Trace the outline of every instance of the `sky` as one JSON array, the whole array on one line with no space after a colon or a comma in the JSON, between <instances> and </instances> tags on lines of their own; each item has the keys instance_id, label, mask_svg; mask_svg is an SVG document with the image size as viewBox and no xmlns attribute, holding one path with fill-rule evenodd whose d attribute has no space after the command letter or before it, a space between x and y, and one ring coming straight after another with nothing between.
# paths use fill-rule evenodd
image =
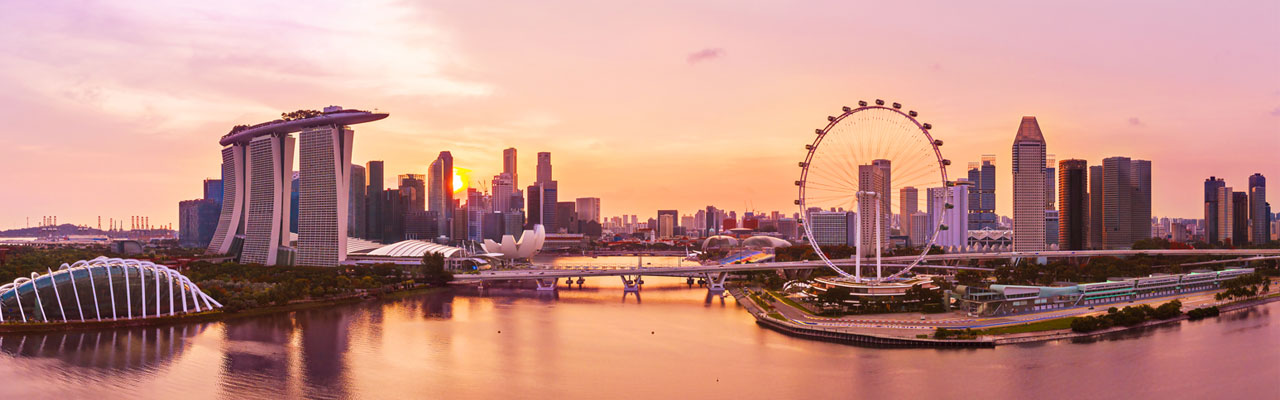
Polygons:
<instances>
[{"instance_id":1,"label":"sky","mask_svg":"<svg viewBox=\"0 0 1280 400\"><path fill-rule=\"evenodd\" d=\"M653 216L659 208L689 214L710 204L723 209L792 212L804 146L840 107L878 98L900 102L932 124L954 177L984 153L998 156L997 213L1008 215L1011 209L1010 147L1022 115L1037 116L1051 154L1100 164L1102 157L1125 156L1152 161L1154 216L1202 217L1202 181L1213 174L1239 190L1253 172L1280 179L1280 5L1274 1L1181 2L1153 1L1069 2L885 2L677 1L403 2L399 1L215 2L141 1L52 1L0 3L0 188L0 229L22 227L44 215L57 215L60 223L95 225L97 219L149 216L154 225L177 224L178 201L201 197L201 179L219 175L219 137L235 125L265 122L286 111L336 105L391 113L386 120L356 126L353 161L385 160L389 183L399 173L424 173L439 151L451 150L457 166L472 170L473 186L500 171L502 148L518 147L521 185L533 182L536 152L550 151L561 198L601 197L603 214Z\"/></svg>"}]
</instances>

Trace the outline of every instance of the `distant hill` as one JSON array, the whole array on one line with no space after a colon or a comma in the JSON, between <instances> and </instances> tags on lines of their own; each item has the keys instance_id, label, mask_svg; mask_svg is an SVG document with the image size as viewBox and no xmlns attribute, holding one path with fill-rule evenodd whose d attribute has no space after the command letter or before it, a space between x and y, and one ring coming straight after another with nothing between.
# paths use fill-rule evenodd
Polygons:
<instances>
[{"instance_id":1,"label":"distant hill","mask_svg":"<svg viewBox=\"0 0 1280 400\"><path fill-rule=\"evenodd\" d=\"M55 227L55 235L61 236L72 235L110 235L109 232L93 228L84 228L71 224L63 224ZM0 237L42 237L51 234L47 231L45 231L40 227L32 227L30 228L23 228L0 231ZM155 232L168 232L168 230L160 229L156 229ZM120 232L115 233L120 234Z\"/></svg>"}]
</instances>

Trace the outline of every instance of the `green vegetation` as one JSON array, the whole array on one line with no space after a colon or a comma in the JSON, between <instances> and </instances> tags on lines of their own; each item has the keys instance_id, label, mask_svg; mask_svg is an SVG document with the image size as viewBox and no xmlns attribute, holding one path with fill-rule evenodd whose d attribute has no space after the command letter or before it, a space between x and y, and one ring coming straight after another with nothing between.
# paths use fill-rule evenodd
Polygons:
<instances>
[{"instance_id":1,"label":"green vegetation","mask_svg":"<svg viewBox=\"0 0 1280 400\"><path fill-rule=\"evenodd\" d=\"M771 296L787 305L806 313L812 315L817 315L812 311L805 306L787 297L772 291L767 291Z\"/></svg>"},{"instance_id":2,"label":"green vegetation","mask_svg":"<svg viewBox=\"0 0 1280 400\"><path fill-rule=\"evenodd\" d=\"M233 263L214 264L197 261L181 272L193 281L202 290L224 305L224 311L235 312L269 306L278 306L300 301L314 301L331 300L356 296L368 292L380 293L417 286L417 282L427 282L438 286L448 282L441 277L433 279L422 272L422 268L408 268L389 264L383 265L332 268L328 267L270 267Z\"/></svg>"},{"instance_id":3,"label":"green vegetation","mask_svg":"<svg viewBox=\"0 0 1280 400\"><path fill-rule=\"evenodd\" d=\"M93 246L85 248L73 248L69 247L61 248L45 249L23 246L7 247L9 251L4 262L0 266L0 284L11 282L18 277L30 277L31 273L45 274L50 270L56 270L64 263L70 264L82 260L90 260L100 256L130 258L129 256L118 255L107 253L105 246Z\"/></svg>"},{"instance_id":4,"label":"green vegetation","mask_svg":"<svg viewBox=\"0 0 1280 400\"><path fill-rule=\"evenodd\" d=\"M1220 309L1216 306L1210 306L1212 307L1194 309L1186 313L1190 320L1198 320L1209 317L1217 317L1220 313Z\"/></svg>"},{"instance_id":5,"label":"green vegetation","mask_svg":"<svg viewBox=\"0 0 1280 400\"><path fill-rule=\"evenodd\" d=\"M1045 331L1066 329L1070 328L1076 317L1068 317L1034 322L1020 325L1006 326L990 328L981 330L979 334L986 335L997 335L1023 333Z\"/></svg>"},{"instance_id":6,"label":"green vegetation","mask_svg":"<svg viewBox=\"0 0 1280 400\"><path fill-rule=\"evenodd\" d=\"M1107 329L1116 326L1134 326L1153 319L1165 320L1181 315L1181 301L1174 300L1154 308L1148 305L1143 305L1135 307L1127 306L1122 309L1109 308L1107 314L1099 316L1089 316L1077 318L1070 323L1071 329L1076 332L1084 333Z\"/></svg>"},{"instance_id":7,"label":"green vegetation","mask_svg":"<svg viewBox=\"0 0 1280 400\"><path fill-rule=\"evenodd\" d=\"M972 340L977 338L979 332L971 329L958 330L939 327L935 331L933 338L940 340Z\"/></svg>"},{"instance_id":8,"label":"green vegetation","mask_svg":"<svg viewBox=\"0 0 1280 400\"><path fill-rule=\"evenodd\" d=\"M311 110L301 109L291 112L281 113L281 119L285 121L289 121L302 119L314 117L319 116L323 114L320 110Z\"/></svg>"},{"instance_id":9,"label":"green vegetation","mask_svg":"<svg viewBox=\"0 0 1280 400\"><path fill-rule=\"evenodd\" d=\"M816 304L822 311L820 315L836 316L850 314L886 313L895 312L917 312L934 313L945 312L942 304L943 294L940 289L927 289L920 283L907 289L904 295L899 298L887 298L876 296L860 296L853 293L848 287L836 286L829 288L825 291L819 291L815 299Z\"/></svg>"},{"instance_id":10,"label":"green vegetation","mask_svg":"<svg viewBox=\"0 0 1280 400\"><path fill-rule=\"evenodd\" d=\"M1222 286L1226 291L1215 294L1215 299L1219 301L1226 300L1245 299L1255 297L1261 294L1269 293L1271 281L1265 276L1259 273L1256 273L1237 277L1223 282Z\"/></svg>"},{"instance_id":11,"label":"green vegetation","mask_svg":"<svg viewBox=\"0 0 1280 400\"><path fill-rule=\"evenodd\" d=\"M774 311L776 312L769 312L767 315L770 317L781 321L788 322L788 321L781 313Z\"/></svg>"}]
</instances>

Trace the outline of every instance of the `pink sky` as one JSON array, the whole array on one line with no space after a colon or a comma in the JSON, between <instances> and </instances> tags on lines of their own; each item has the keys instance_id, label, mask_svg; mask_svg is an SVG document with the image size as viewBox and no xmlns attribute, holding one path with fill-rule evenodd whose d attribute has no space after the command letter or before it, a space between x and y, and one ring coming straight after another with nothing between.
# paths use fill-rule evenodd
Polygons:
<instances>
[{"instance_id":1,"label":"pink sky","mask_svg":"<svg viewBox=\"0 0 1280 400\"><path fill-rule=\"evenodd\" d=\"M1035 115L1056 158L1086 158L1093 165L1114 154L1153 161L1154 215L1200 217L1202 180L1213 174L1239 190L1256 171L1280 183L1280 5L1273 1L1177 4L1161 1L1076 4L940 2L922 5L755 1L673 2L460 2L317 1L264 5L252 2L3 2L0 7L0 117L6 132L0 134L0 228L23 227L26 218L57 214L59 221L92 225L97 217L150 216L153 224L177 223L177 201L200 197L200 179L218 176L218 138L235 124L264 122L284 111L334 104L390 112L387 120L357 127L354 161L386 160L387 174L422 173L440 150L452 150L457 165L484 179L501 169L501 148L519 148L522 182L532 182L536 151L551 151L562 198L601 197L604 214L654 215L659 208L691 213L701 207L794 211L796 167L813 132L844 105L877 98L901 102L933 124L955 175L986 152L999 156L998 213L1010 211L1010 146L1021 115Z\"/></svg>"}]
</instances>

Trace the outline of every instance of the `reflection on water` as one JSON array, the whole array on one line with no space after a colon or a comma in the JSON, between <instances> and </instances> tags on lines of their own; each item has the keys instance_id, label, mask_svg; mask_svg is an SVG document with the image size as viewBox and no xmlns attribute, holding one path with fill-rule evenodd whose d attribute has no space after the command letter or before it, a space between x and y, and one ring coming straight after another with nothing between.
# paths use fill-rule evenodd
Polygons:
<instances>
[{"instance_id":1,"label":"reflection on water","mask_svg":"<svg viewBox=\"0 0 1280 400\"><path fill-rule=\"evenodd\" d=\"M1280 375L1280 331L1270 322L1280 303L1211 320L1190 322L1082 342L1055 342L970 350L871 349L791 338L759 327L732 299L687 286L682 278L648 277L641 293L623 293L621 280L596 278L577 288L542 294L531 290L487 290L479 296L471 288L213 323L89 332L0 336L0 395L9 398L253 398L673 398L845 398L852 397L917 398L1029 398L1033 397L1114 398L1123 393L1142 393L1147 397L1223 398L1274 395L1274 377Z\"/></svg>"}]
</instances>

